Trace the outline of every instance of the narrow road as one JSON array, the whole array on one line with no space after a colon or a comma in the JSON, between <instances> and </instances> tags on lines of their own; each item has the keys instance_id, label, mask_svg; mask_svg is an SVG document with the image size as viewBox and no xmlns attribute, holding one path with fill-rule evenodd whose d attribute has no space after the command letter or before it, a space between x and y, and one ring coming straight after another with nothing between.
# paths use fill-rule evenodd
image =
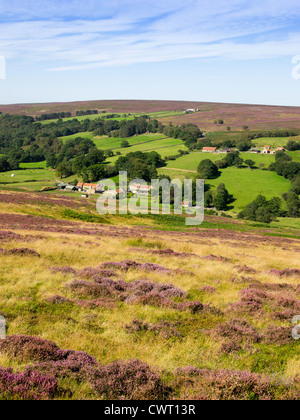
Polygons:
<instances>
[{"instance_id":1,"label":"narrow road","mask_svg":"<svg viewBox=\"0 0 300 420\"><path fill-rule=\"evenodd\" d=\"M173 168L167 167L165 167L162 169L173 170L181 172L196 173L197 173L197 171L193 171L184 169Z\"/></svg>"}]
</instances>

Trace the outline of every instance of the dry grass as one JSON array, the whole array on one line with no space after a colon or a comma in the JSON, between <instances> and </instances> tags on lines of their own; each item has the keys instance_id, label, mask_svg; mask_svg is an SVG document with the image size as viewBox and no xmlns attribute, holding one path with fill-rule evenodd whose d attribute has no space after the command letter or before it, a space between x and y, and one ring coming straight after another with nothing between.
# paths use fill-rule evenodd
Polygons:
<instances>
[{"instance_id":1,"label":"dry grass","mask_svg":"<svg viewBox=\"0 0 300 420\"><path fill-rule=\"evenodd\" d=\"M151 231L140 227L139 236L129 231L123 237L125 226L119 228L120 235L111 236L113 227L107 227L88 235L63 232L32 231L23 229L13 229L21 238L0 242L0 249L30 248L39 253L40 258L34 256L2 255L0 269L0 307L7 320L8 334L38 336L55 342L60 348L84 351L95 357L102 365L118 360L138 359L170 372L179 367L191 366L215 369L245 370L283 376L286 380L297 378L300 373L300 363L297 354L297 344L289 346L276 346L259 343L236 353L228 354L222 352L223 339L217 339L209 332L233 317L246 320L261 332L269 325L288 326L291 320L273 320L272 315L276 309L269 306L257 316L245 313L233 314L228 308L241 300L241 291L254 282L277 284L288 283L296 288L299 283L299 277L278 278L268 272L273 269L299 268L299 240L267 238L244 235L224 238L221 230L205 238L203 234L180 232ZM77 271L87 267L96 267L105 262L112 261L119 262L125 260L131 260L141 263L149 262L170 269L170 273L157 271L149 272L133 269L127 271L117 270L118 278L131 282L147 278L152 282L160 284L171 284L188 293L188 300L200 302L218 309L219 313L205 311L195 314L168 307L130 304L116 300L114 307L82 307L75 303L76 297L64 286L77 277L70 273L52 272L50 267L71 267ZM151 324L165 321L177 323L179 332L184 336L167 338L149 333L129 334L124 327L136 320ZM13 366L21 369L22 365L4 355L0 355L0 366ZM74 303L54 304L49 302L49 298L56 295L71 299ZM184 256L169 256L155 254L150 251L170 249ZM87 397L88 389L74 388L74 396ZM236 266L246 266L254 270L254 274L240 273ZM214 288L215 293L208 293L200 289L207 286ZM91 230L91 225L79 223L80 228ZM300 295L293 291L293 297L298 299ZM6 204L1 211L9 212ZM282 293L271 292L278 297Z\"/></svg>"}]
</instances>

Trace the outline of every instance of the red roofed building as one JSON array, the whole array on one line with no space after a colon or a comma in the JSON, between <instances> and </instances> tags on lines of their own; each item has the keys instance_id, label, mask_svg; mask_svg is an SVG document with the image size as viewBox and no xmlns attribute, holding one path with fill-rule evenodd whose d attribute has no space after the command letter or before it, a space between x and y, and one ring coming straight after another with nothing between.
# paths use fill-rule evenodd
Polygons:
<instances>
[{"instance_id":1,"label":"red roofed building","mask_svg":"<svg viewBox=\"0 0 300 420\"><path fill-rule=\"evenodd\" d=\"M204 147L202 150L203 153L212 153L216 152L217 148L215 147Z\"/></svg>"}]
</instances>

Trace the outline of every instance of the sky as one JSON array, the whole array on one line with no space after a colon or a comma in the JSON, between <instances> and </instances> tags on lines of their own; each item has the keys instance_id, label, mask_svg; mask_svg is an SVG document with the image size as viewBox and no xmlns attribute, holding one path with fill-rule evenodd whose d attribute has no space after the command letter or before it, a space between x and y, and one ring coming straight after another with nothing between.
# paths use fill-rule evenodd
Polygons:
<instances>
[{"instance_id":1,"label":"sky","mask_svg":"<svg viewBox=\"0 0 300 420\"><path fill-rule=\"evenodd\" d=\"M201 101L300 106L300 0L187 0L183 1L173 0L58 0L0 0L0 104L111 99L144 99Z\"/></svg>"}]
</instances>

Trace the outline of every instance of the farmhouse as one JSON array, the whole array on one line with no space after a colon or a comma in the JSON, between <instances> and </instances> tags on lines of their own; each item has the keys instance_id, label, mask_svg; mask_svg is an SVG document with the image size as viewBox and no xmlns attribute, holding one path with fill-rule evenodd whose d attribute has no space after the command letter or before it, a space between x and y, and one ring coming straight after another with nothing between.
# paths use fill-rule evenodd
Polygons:
<instances>
[{"instance_id":1,"label":"farmhouse","mask_svg":"<svg viewBox=\"0 0 300 420\"><path fill-rule=\"evenodd\" d=\"M187 109L183 112L186 113L195 113L201 111L198 109Z\"/></svg>"},{"instance_id":2,"label":"farmhouse","mask_svg":"<svg viewBox=\"0 0 300 420\"><path fill-rule=\"evenodd\" d=\"M227 154L231 152L231 149L229 148L224 148L220 150L217 152L220 154Z\"/></svg>"},{"instance_id":3,"label":"farmhouse","mask_svg":"<svg viewBox=\"0 0 300 420\"><path fill-rule=\"evenodd\" d=\"M78 183L77 185L77 189L80 191L87 192L85 193L91 194L95 194L98 187L98 185L96 184L82 183Z\"/></svg>"},{"instance_id":4,"label":"farmhouse","mask_svg":"<svg viewBox=\"0 0 300 420\"><path fill-rule=\"evenodd\" d=\"M283 147L279 147L274 150L271 150L270 146L265 146L263 151L261 152L264 154L275 154L280 151L285 151L285 148Z\"/></svg>"},{"instance_id":5,"label":"farmhouse","mask_svg":"<svg viewBox=\"0 0 300 420\"><path fill-rule=\"evenodd\" d=\"M136 184L130 185L130 189L129 187L130 192L131 192L135 194L142 194L149 193L153 188L152 186L146 185Z\"/></svg>"},{"instance_id":6,"label":"farmhouse","mask_svg":"<svg viewBox=\"0 0 300 420\"><path fill-rule=\"evenodd\" d=\"M273 154L273 152L271 150L270 146L265 146L262 152L264 154Z\"/></svg>"},{"instance_id":7,"label":"farmhouse","mask_svg":"<svg viewBox=\"0 0 300 420\"><path fill-rule=\"evenodd\" d=\"M65 191L70 191L74 192L78 190L77 187L76 187L72 185L68 185L65 187Z\"/></svg>"},{"instance_id":8,"label":"farmhouse","mask_svg":"<svg viewBox=\"0 0 300 420\"><path fill-rule=\"evenodd\" d=\"M190 201L183 201L182 204L183 209L184 208L188 208L192 206L191 205Z\"/></svg>"},{"instance_id":9,"label":"farmhouse","mask_svg":"<svg viewBox=\"0 0 300 420\"><path fill-rule=\"evenodd\" d=\"M255 154L260 154L261 152L261 150L256 148L254 148L250 150L250 153Z\"/></svg>"},{"instance_id":10,"label":"farmhouse","mask_svg":"<svg viewBox=\"0 0 300 420\"><path fill-rule=\"evenodd\" d=\"M217 149L216 147L205 147L202 149L202 153L215 153Z\"/></svg>"}]
</instances>

